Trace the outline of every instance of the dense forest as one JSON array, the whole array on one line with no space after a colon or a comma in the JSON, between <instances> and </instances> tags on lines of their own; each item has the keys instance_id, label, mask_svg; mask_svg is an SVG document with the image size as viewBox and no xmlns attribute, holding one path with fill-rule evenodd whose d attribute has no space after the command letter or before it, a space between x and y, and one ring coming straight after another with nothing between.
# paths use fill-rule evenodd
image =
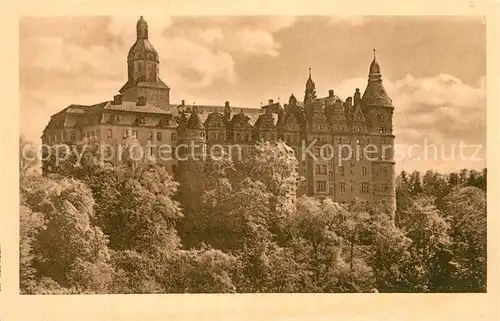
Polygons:
<instances>
[{"instance_id":1,"label":"dense forest","mask_svg":"<svg viewBox=\"0 0 500 321\"><path fill-rule=\"evenodd\" d=\"M237 165L227 158L207 162L202 170L178 181L152 160L137 162L127 159L118 167L100 162L98 145L94 142L85 151L79 164L73 155L64 161L49 160L51 174L41 175L37 162L20 156L20 287L23 294L143 293L336 292L486 292L486 171L463 170L458 173L441 174L430 170L422 174L401 172L397 179L397 212L394 221L380 209L366 207L365 202L355 201L349 204L337 204L330 199L320 200L304 196L290 203L288 190L301 182L294 169L297 164L284 143L267 143L254 149L252 158ZM21 138L21 150L36 154Z\"/></svg>"}]
</instances>

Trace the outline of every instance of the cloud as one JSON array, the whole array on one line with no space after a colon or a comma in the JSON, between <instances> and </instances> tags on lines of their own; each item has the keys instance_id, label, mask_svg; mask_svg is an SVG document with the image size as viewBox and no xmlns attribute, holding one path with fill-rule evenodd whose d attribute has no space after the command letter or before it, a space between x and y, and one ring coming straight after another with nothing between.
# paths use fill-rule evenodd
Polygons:
<instances>
[{"instance_id":1,"label":"cloud","mask_svg":"<svg viewBox=\"0 0 500 321\"><path fill-rule=\"evenodd\" d=\"M230 54L221 50L208 48L203 45L187 39L178 37L168 39L162 46L162 65L170 67L172 77L168 82L178 85L183 88L192 88L208 86L218 80L222 80L230 82L234 82L236 78L234 67L234 60Z\"/></svg>"},{"instance_id":2,"label":"cloud","mask_svg":"<svg viewBox=\"0 0 500 321\"><path fill-rule=\"evenodd\" d=\"M460 79L448 74L439 74L434 76L417 78L407 75L401 79L393 81L384 78L384 85L395 106L393 121L393 129L396 136L396 143L406 151L405 159L395 163L398 169L415 169L424 171L428 169L447 171L451 169L470 168L480 168L486 165L486 86L484 77L475 85L465 84ZM346 79L333 86L335 93L343 99L353 95L355 87L359 87L363 93L367 79L362 77ZM473 145L482 145L477 155L474 155L476 149ZM459 155L460 144L464 144L463 155ZM449 159L453 148L455 152L454 159ZM411 145L418 146L413 148L410 156L408 152ZM435 154L433 145L438 148Z\"/></svg>"},{"instance_id":3,"label":"cloud","mask_svg":"<svg viewBox=\"0 0 500 321\"><path fill-rule=\"evenodd\" d=\"M138 17L110 18L38 19L34 22L25 17L21 23L20 53L21 131L34 139L38 138L51 115L72 103L92 104L111 98L126 80L126 58L128 50L135 40L135 24ZM161 17L146 17L149 27L150 40L160 55L160 73L162 78L174 91L175 98L202 103L212 101L206 97L207 90L215 92L221 88L234 88L234 92L221 91L220 102L229 99L249 105L255 97L237 90L244 77L236 73L246 68L237 68L236 64L242 61L253 67L251 58L268 59L273 64L281 54L280 32L293 26L296 21L294 17L235 17L177 18ZM486 109L485 78L476 84L467 84L457 77L447 74L438 74L433 76L419 77L408 75L396 80L384 79L384 84L395 105L394 124L396 142L404 145L421 144L427 138L430 143L450 145L463 141L469 144L486 144ZM318 88L318 93L325 93L332 87L342 99L353 94L356 86L363 92L367 80L364 76L346 79L327 88ZM405 161L397 164L400 168L441 166L445 168L466 166L464 161L458 161L451 165L446 161L434 161L430 163ZM366 17L335 16L329 23L347 23L358 25L366 23ZM269 86L270 97L279 95L273 86ZM290 93L281 96L282 103L287 100Z\"/></svg>"}]
</instances>

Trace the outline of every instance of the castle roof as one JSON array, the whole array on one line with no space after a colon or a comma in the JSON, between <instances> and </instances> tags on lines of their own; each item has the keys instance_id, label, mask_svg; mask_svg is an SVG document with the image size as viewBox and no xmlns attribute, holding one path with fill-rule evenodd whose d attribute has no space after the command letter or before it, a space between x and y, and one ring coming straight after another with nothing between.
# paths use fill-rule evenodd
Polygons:
<instances>
[{"instance_id":1,"label":"castle roof","mask_svg":"<svg viewBox=\"0 0 500 321\"><path fill-rule=\"evenodd\" d=\"M195 108L191 113L191 114L187 123L187 128L190 129L194 129L201 130L205 129L205 127L196 110Z\"/></svg>"},{"instance_id":2,"label":"castle roof","mask_svg":"<svg viewBox=\"0 0 500 321\"><path fill-rule=\"evenodd\" d=\"M374 55L372 63L370 64L368 82L367 86L363 95L362 100L365 106L371 106L369 105L380 106L393 107L392 100L387 93L382 83L382 79L381 75L380 66L376 60L375 53L375 48L374 50Z\"/></svg>"},{"instance_id":3,"label":"castle roof","mask_svg":"<svg viewBox=\"0 0 500 321\"><path fill-rule=\"evenodd\" d=\"M125 90L129 88L136 87L155 88L162 89L170 89L162 80L158 78L159 79L155 82L141 81L134 81L129 79L119 91L121 93Z\"/></svg>"}]
</instances>

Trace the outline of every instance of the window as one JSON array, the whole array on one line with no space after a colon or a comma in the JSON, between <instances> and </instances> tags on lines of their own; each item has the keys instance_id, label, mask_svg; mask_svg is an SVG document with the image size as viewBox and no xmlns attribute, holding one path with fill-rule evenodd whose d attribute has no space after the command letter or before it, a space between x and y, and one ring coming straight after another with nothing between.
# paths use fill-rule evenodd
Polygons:
<instances>
[{"instance_id":1,"label":"window","mask_svg":"<svg viewBox=\"0 0 500 321\"><path fill-rule=\"evenodd\" d=\"M333 181L333 171L330 171L329 174L329 180L332 181Z\"/></svg>"},{"instance_id":2,"label":"window","mask_svg":"<svg viewBox=\"0 0 500 321\"><path fill-rule=\"evenodd\" d=\"M157 132L157 136L156 134L157 138L156 136L157 141L161 141L162 139L162 133L161 132Z\"/></svg>"},{"instance_id":3,"label":"window","mask_svg":"<svg viewBox=\"0 0 500 321\"><path fill-rule=\"evenodd\" d=\"M362 174L363 176L367 176L367 168L368 167L364 166L362 168Z\"/></svg>"},{"instance_id":4,"label":"window","mask_svg":"<svg viewBox=\"0 0 500 321\"><path fill-rule=\"evenodd\" d=\"M345 171L344 166L339 166L339 172L341 176L344 176L345 175Z\"/></svg>"},{"instance_id":5,"label":"window","mask_svg":"<svg viewBox=\"0 0 500 321\"><path fill-rule=\"evenodd\" d=\"M202 138L205 138L205 133L203 130L200 134L201 139Z\"/></svg>"},{"instance_id":6,"label":"window","mask_svg":"<svg viewBox=\"0 0 500 321\"><path fill-rule=\"evenodd\" d=\"M383 114L379 114L377 115L377 119L379 122L383 122L384 120L384 115Z\"/></svg>"},{"instance_id":7,"label":"window","mask_svg":"<svg viewBox=\"0 0 500 321\"><path fill-rule=\"evenodd\" d=\"M209 139L211 140L215 140L216 138L216 133L214 132L210 132L209 135Z\"/></svg>"},{"instance_id":8,"label":"window","mask_svg":"<svg viewBox=\"0 0 500 321\"><path fill-rule=\"evenodd\" d=\"M240 141L241 139L241 134L240 133L236 133L235 138L236 141Z\"/></svg>"},{"instance_id":9,"label":"window","mask_svg":"<svg viewBox=\"0 0 500 321\"><path fill-rule=\"evenodd\" d=\"M71 141L75 141L76 139L76 133L77 132L73 131L71 133L71 139L70 137Z\"/></svg>"},{"instance_id":10,"label":"window","mask_svg":"<svg viewBox=\"0 0 500 321\"><path fill-rule=\"evenodd\" d=\"M360 145L360 140L358 137L356 140L356 145Z\"/></svg>"},{"instance_id":11,"label":"window","mask_svg":"<svg viewBox=\"0 0 500 321\"><path fill-rule=\"evenodd\" d=\"M320 165L316 165L315 169L316 167L316 174L320 174L321 170Z\"/></svg>"},{"instance_id":12,"label":"window","mask_svg":"<svg viewBox=\"0 0 500 321\"><path fill-rule=\"evenodd\" d=\"M387 130L386 127L380 127L379 129L379 133L386 133Z\"/></svg>"},{"instance_id":13,"label":"window","mask_svg":"<svg viewBox=\"0 0 500 321\"><path fill-rule=\"evenodd\" d=\"M351 137L347 138L347 144L351 144L351 138L349 138Z\"/></svg>"},{"instance_id":14,"label":"window","mask_svg":"<svg viewBox=\"0 0 500 321\"><path fill-rule=\"evenodd\" d=\"M148 140L152 141L153 137L153 133L149 132L148 136Z\"/></svg>"},{"instance_id":15,"label":"window","mask_svg":"<svg viewBox=\"0 0 500 321\"><path fill-rule=\"evenodd\" d=\"M177 141L177 133L173 132L172 134L171 132L171 141Z\"/></svg>"},{"instance_id":16,"label":"window","mask_svg":"<svg viewBox=\"0 0 500 321\"><path fill-rule=\"evenodd\" d=\"M218 135L218 139L219 141L223 141L224 139L224 133L219 132Z\"/></svg>"},{"instance_id":17,"label":"window","mask_svg":"<svg viewBox=\"0 0 500 321\"><path fill-rule=\"evenodd\" d=\"M342 143L342 139L343 138L339 137L338 136L337 141L340 145Z\"/></svg>"},{"instance_id":18,"label":"window","mask_svg":"<svg viewBox=\"0 0 500 321\"><path fill-rule=\"evenodd\" d=\"M369 190L369 183L368 183L365 182L361 184L361 189L363 193L367 193Z\"/></svg>"},{"instance_id":19,"label":"window","mask_svg":"<svg viewBox=\"0 0 500 321\"><path fill-rule=\"evenodd\" d=\"M125 138L129 137L128 136L128 132L129 131L125 130L124 129L122 137Z\"/></svg>"},{"instance_id":20,"label":"window","mask_svg":"<svg viewBox=\"0 0 500 321\"><path fill-rule=\"evenodd\" d=\"M380 140L381 144L386 144L386 137L381 137Z\"/></svg>"},{"instance_id":21,"label":"window","mask_svg":"<svg viewBox=\"0 0 500 321\"><path fill-rule=\"evenodd\" d=\"M153 154L153 147L152 146L148 146L148 156L152 156Z\"/></svg>"},{"instance_id":22,"label":"window","mask_svg":"<svg viewBox=\"0 0 500 321\"><path fill-rule=\"evenodd\" d=\"M321 165L321 173L322 175L326 175L327 173L327 166L325 165Z\"/></svg>"},{"instance_id":23,"label":"window","mask_svg":"<svg viewBox=\"0 0 500 321\"><path fill-rule=\"evenodd\" d=\"M370 138L366 138L366 144L369 145L370 143Z\"/></svg>"},{"instance_id":24,"label":"window","mask_svg":"<svg viewBox=\"0 0 500 321\"><path fill-rule=\"evenodd\" d=\"M91 137L95 137L95 132L96 131L92 130L91 135Z\"/></svg>"},{"instance_id":25,"label":"window","mask_svg":"<svg viewBox=\"0 0 500 321\"><path fill-rule=\"evenodd\" d=\"M387 192L388 190L388 185L384 183L382 184L381 185L381 191L383 192Z\"/></svg>"},{"instance_id":26,"label":"window","mask_svg":"<svg viewBox=\"0 0 500 321\"><path fill-rule=\"evenodd\" d=\"M326 181L320 180L322 181L317 181L316 184L316 188L317 192L325 192L326 190Z\"/></svg>"},{"instance_id":27,"label":"window","mask_svg":"<svg viewBox=\"0 0 500 321\"><path fill-rule=\"evenodd\" d=\"M345 192L345 182L341 182L340 185L340 192Z\"/></svg>"},{"instance_id":28,"label":"window","mask_svg":"<svg viewBox=\"0 0 500 321\"><path fill-rule=\"evenodd\" d=\"M112 138L112 129L108 129L108 133L107 137L110 138Z\"/></svg>"},{"instance_id":29,"label":"window","mask_svg":"<svg viewBox=\"0 0 500 321\"><path fill-rule=\"evenodd\" d=\"M245 135L246 141L251 141L251 138L249 134L247 134Z\"/></svg>"},{"instance_id":30,"label":"window","mask_svg":"<svg viewBox=\"0 0 500 321\"><path fill-rule=\"evenodd\" d=\"M361 132L361 130L360 126L357 126L356 128L356 132Z\"/></svg>"}]
</instances>

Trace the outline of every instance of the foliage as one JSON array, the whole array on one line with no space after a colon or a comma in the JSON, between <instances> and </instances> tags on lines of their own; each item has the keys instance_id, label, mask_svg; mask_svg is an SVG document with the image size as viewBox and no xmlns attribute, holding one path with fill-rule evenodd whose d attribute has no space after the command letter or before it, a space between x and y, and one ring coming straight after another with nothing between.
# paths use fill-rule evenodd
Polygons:
<instances>
[{"instance_id":1,"label":"foliage","mask_svg":"<svg viewBox=\"0 0 500 321\"><path fill-rule=\"evenodd\" d=\"M190 171L175 180L161 165L150 159L135 161L130 155L138 142L132 138L124 141L122 163L117 165L100 161L103 151L99 141L86 141L80 145L57 151L66 158L56 162L54 149L50 151L52 155L44 164L44 176L37 169L37 162L20 160L20 271L22 292L41 294L104 293L212 293L261 292L486 292L486 171L463 170L458 173L441 174L433 171L408 173L402 172L397 179L397 215L394 221L380 209L371 207L361 200L342 205L328 198L322 200L304 196L296 199L295 192L302 179L296 172L297 162L283 142L256 145L248 161L234 162L227 156L202 163L184 163ZM25 149L26 141L20 139L20 149L33 153L33 145Z\"/></svg>"}]
</instances>

